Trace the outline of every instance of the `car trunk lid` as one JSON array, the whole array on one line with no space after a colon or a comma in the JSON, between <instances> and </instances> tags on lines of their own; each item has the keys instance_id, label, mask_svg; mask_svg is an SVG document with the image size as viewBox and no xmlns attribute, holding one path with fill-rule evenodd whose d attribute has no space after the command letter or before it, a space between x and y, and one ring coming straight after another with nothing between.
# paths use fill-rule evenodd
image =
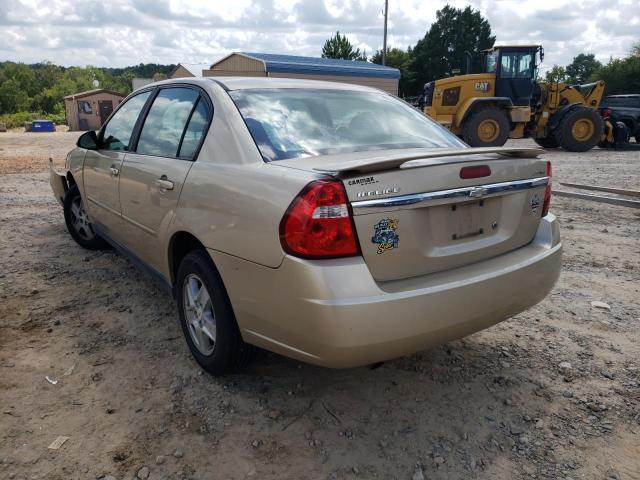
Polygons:
<instances>
[{"instance_id":1,"label":"car trunk lid","mask_svg":"<svg viewBox=\"0 0 640 480\"><path fill-rule=\"evenodd\" d=\"M423 149L410 151L362 152L345 159L318 157L285 161L293 167L330 174L343 182L351 205L362 254L374 278L379 281L388 281L437 272L473 263L511 251L531 242L540 220L545 188L548 182L546 162L537 158L540 150L487 148L444 150ZM472 178L463 178L462 168L472 173Z\"/></svg>"}]
</instances>

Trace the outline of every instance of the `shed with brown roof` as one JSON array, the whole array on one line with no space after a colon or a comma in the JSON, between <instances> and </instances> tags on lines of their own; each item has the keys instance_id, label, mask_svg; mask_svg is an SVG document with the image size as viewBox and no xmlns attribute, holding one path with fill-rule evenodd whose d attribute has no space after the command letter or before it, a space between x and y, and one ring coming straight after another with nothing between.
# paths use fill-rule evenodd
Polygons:
<instances>
[{"instance_id":1,"label":"shed with brown roof","mask_svg":"<svg viewBox=\"0 0 640 480\"><path fill-rule=\"evenodd\" d=\"M198 76L189 67L179 63L167 76L168 79L185 78L194 77Z\"/></svg>"},{"instance_id":2,"label":"shed with brown roof","mask_svg":"<svg viewBox=\"0 0 640 480\"><path fill-rule=\"evenodd\" d=\"M95 89L64 97L67 123L70 130L76 131L81 130L98 130L117 106L126 96L114 91L105 89Z\"/></svg>"}]
</instances>

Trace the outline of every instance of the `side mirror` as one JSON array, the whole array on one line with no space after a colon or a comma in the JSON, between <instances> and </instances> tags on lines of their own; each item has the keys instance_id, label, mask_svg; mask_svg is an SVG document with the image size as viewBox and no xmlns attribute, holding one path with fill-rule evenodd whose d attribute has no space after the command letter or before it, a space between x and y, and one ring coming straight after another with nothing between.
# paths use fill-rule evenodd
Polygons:
<instances>
[{"instance_id":1,"label":"side mirror","mask_svg":"<svg viewBox=\"0 0 640 480\"><path fill-rule=\"evenodd\" d=\"M95 131L88 131L80 136L76 144L78 147L89 150L98 150L98 140L97 135Z\"/></svg>"}]
</instances>

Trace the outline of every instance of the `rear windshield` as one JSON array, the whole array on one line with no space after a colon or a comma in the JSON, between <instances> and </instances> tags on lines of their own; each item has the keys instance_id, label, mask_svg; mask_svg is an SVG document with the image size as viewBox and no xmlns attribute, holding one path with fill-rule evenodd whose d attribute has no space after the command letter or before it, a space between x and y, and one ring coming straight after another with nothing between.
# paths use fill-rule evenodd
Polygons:
<instances>
[{"instance_id":1,"label":"rear windshield","mask_svg":"<svg viewBox=\"0 0 640 480\"><path fill-rule=\"evenodd\" d=\"M602 107L640 107L640 97L605 97L601 104Z\"/></svg>"},{"instance_id":2,"label":"rear windshield","mask_svg":"<svg viewBox=\"0 0 640 480\"><path fill-rule=\"evenodd\" d=\"M265 161L373 150L412 148L440 148L463 147L467 146L444 128L429 119L419 111L396 98L384 93L337 90L279 89L232 90L229 94L237 106Z\"/></svg>"}]
</instances>

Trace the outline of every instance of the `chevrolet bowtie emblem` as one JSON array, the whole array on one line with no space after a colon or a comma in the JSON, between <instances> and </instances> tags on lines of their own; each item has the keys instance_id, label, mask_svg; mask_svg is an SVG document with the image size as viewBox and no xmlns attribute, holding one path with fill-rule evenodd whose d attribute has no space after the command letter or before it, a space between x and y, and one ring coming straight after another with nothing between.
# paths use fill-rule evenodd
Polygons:
<instances>
[{"instance_id":1,"label":"chevrolet bowtie emblem","mask_svg":"<svg viewBox=\"0 0 640 480\"><path fill-rule=\"evenodd\" d=\"M478 198L483 196L487 194L488 192L487 188L481 187L475 187L477 188L473 188L469 193L470 198L471 197Z\"/></svg>"}]
</instances>

